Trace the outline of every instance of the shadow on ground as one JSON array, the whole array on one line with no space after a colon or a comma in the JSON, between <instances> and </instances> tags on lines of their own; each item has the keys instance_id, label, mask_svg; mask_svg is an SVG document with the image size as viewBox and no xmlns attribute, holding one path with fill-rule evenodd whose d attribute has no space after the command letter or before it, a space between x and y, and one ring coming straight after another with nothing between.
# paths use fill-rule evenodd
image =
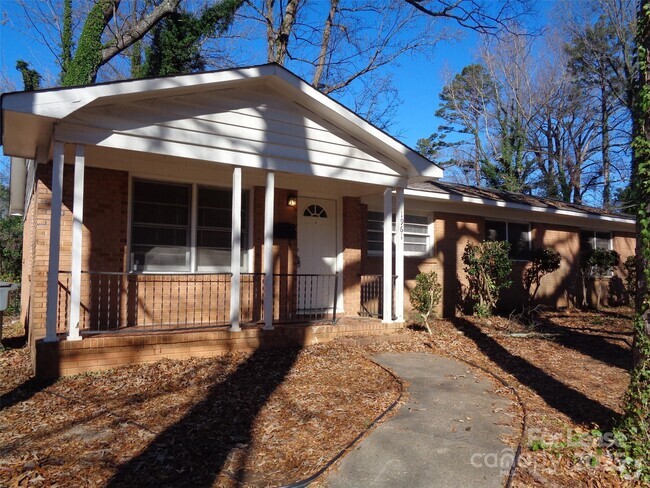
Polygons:
<instances>
[{"instance_id":1,"label":"shadow on ground","mask_svg":"<svg viewBox=\"0 0 650 488\"><path fill-rule=\"evenodd\" d=\"M554 334L554 341L566 347L605 363L629 371L632 366L632 356L625 337L633 334L615 334L595 328L585 329L577 329L556 324L552 319L541 318L539 331ZM611 342L613 340L625 343L628 348Z\"/></svg>"},{"instance_id":2,"label":"shadow on ground","mask_svg":"<svg viewBox=\"0 0 650 488\"><path fill-rule=\"evenodd\" d=\"M577 423L588 425L595 423L602 427L610 425L618 416L616 412L563 383L522 357L513 354L491 337L486 334L470 321L460 316L451 321L457 329L474 342L483 353L492 361L543 398L545 402Z\"/></svg>"},{"instance_id":3,"label":"shadow on ground","mask_svg":"<svg viewBox=\"0 0 650 488\"><path fill-rule=\"evenodd\" d=\"M117 468L116 473L108 483L108 487L157 486L184 486L201 487L212 486L218 477L225 477L236 483L246 482L251 475L245 472L244 467L256 416L275 390L284 380L297 358L300 349L285 349L280 351L269 351L257 350L223 381L213 385L203 400L194 406L191 411L179 421L164 430L138 455Z\"/></svg>"}]
</instances>

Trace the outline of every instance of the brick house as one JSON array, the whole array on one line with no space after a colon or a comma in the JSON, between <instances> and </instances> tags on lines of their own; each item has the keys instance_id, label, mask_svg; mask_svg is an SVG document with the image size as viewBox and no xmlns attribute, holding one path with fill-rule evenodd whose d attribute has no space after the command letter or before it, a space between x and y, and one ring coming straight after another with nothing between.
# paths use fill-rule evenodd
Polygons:
<instances>
[{"instance_id":1,"label":"brick house","mask_svg":"<svg viewBox=\"0 0 650 488\"><path fill-rule=\"evenodd\" d=\"M396 329L409 312L406 296L418 271L436 269L444 285L443 314L452 315L462 306L464 281L460 259L466 242L489 238L510 240L518 274L522 272L531 246L551 246L562 252L562 268L545 280L539 299L554 306L569 306L575 294L576 260L581 246L604 246L618 250L623 258L634 253L634 219L586 207L442 183L443 170L276 64L223 71L71 88L5 94L2 98L2 140L5 154L12 156L12 211L25 215L22 318L29 331L37 375L53 376L169 357L216 354L229 349L325 340L338 335L387 333ZM383 321L344 321L331 325L336 318L379 316ZM509 300L521 300L521 289L508 295ZM621 280L620 269L609 281Z\"/></svg>"}]
</instances>

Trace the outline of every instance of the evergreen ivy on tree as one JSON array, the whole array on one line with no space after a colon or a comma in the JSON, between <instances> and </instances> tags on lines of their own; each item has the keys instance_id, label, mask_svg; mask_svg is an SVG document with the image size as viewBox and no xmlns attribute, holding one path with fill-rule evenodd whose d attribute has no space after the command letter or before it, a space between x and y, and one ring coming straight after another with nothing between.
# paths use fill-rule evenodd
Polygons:
<instances>
[{"instance_id":1,"label":"evergreen ivy on tree","mask_svg":"<svg viewBox=\"0 0 650 488\"><path fill-rule=\"evenodd\" d=\"M619 445L625 455L625 462L630 472L638 475L643 482L650 482L650 291L649 287L650 279L650 0L641 0L638 12L636 41L637 45L638 83L635 90L633 155L634 165L634 194L637 204L637 284L636 313L634 321L635 334L633 348L634 365L631 374L631 379L625 400L625 412L616 434Z\"/></svg>"},{"instance_id":2,"label":"evergreen ivy on tree","mask_svg":"<svg viewBox=\"0 0 650 488\"><path fill-rule=\"evenodd\" d=\"M26 91L30 91L38 89L40 86L40 82L42 78L40 74L35 70L29 68L29 64L23 60L18 60L16 64L16 69L21 73L23 81L24 89Z\"/></svg>"},{"instance_id":3,"label":"evergreen ivy on tree","mask_svg":"<svg viewBox=\"0 0 650 488\"><path fill-rule=\"evenodd\" d=\"M145 59L138 73L137 58L134 53L131 58L137 64L132 68L132 73L150 77L204 71L206 62L201 52L201 43L203 39L212 34L223 34L230 26L234 19L234 14L242 4L244 0L224 0L206 8L198 14L190 13L183 10L174 11L156 25L152 32L150 45L145 48Z\"/></svg>"}]
</instances>

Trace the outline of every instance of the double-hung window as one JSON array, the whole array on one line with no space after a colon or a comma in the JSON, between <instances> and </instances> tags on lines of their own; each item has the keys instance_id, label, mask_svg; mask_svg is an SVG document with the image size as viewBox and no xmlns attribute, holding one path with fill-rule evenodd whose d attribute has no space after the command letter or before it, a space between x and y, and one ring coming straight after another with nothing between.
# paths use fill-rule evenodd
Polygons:
<instances>
[{"instance_id":1,"label":"double-hung window","mask_svg":"<svg viewBox=\"0 0 650 488\"><path fill-rule=\"evenodd\" d=\"M525 223L521 223L498 221L488 221L485 222L485 239L488 241L506 241L510 243L510 248L509 255L511 259L518 260L528 260L530 256L530 248L531 244L530 235L530 225Z\"/></svg>"},{"instance_id":2,"label":"double-hung window","mask_svg":"<svg viewBox=\"0 0 650 488\"><path fill-rule=\"evenodd\" d=\"M232 189L141 180L133 180L132 192L131 245L131 269L135 271L156 272L221 272L230 270L232 215ZM242 248L246 250L248 239L248 199L245 191L242 200ZM242 266L245 265L246 253L242 252Z\"/></svg>"},{"instance_id":3,"label":"double-hung window","mask_svg":"<svg viewBox=\"0 0 650 488\"><path fill-rule=\"evenodd\" d=\"M430 254L431 248L431 224L426 216L410 215L405 215L404 220L404 249L405 255L416 256L421 256ZM367 249L370 255L379 255L383 254L383 231L384 215L382 212L368 211ZM395 235L395 214L392 215L392 223L393 243Z\"/></svg>"},{"instance_id":4,"label":"double-hung window","mask_svg":"<svg viewBox=\"0 0 650 488\"><path fill-rule=\"evenodd\" d=\"M609 232L587 231L581 231L580 234L581 244L580 242L581 251L589 251L595 249L601 249L610 250L611 246L612 234Z\"/></svg>"}]
</instances>

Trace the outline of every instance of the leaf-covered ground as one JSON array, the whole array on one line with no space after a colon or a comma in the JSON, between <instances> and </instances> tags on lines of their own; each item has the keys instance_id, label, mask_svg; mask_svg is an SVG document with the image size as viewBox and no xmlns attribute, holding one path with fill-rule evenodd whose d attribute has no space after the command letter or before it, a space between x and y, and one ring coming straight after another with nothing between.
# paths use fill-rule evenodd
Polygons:
<instances>
[{"instance_id":1,"label":"leaf-covered ground","mask_svg":"<svg viewBox=\"0 0 650 488\"><path fill-rule=\"evenodd\" d=\"M3 409L0 413L0 486L242 486L274 486L299 480L315 472L336 454L397 398L401 386L391 375L368 360L357 350L338 344L328 344L303 349L263 351L235 354L213 359L165 360L149 365L124 367L98 374L64 378L51 384L29 381L29 354L26 348L7 351L0 355L0 379Z\"/></svg>"},{"instance_id":2,"label":"leaf-covered ground","mask_svg":"<svg viewBox=\"0 0 650 488\"><path fill-rule=\"evenodd\" d=\"M139 486L168 484L230 486L275 486L311 475L360 432L398 396L399 386L391 376L366 359L371 353L383 351L423 351L465 359L498 374L520 393L527 410L527 428L514 486L634 486L634 481L620 478L612 451L599 446L621 409L623 394L628 384L632 333L629 309L609 309L598 313L581 311L541 312L532 326L501 318L480 319L468 317L435 321L433 337L418 329L408 329L390 340L359 346L358 340L313 346L300 350L279 350L182 361L165 360L151 365L124 367L105 373L68 378L49 384L32 381L26 348L0 353L0 392L5 393L0 419L0 486ZM513 405L513 421L521 426L521 411ZM512 392L495 381L497 391L512 398ZM506 439L514 447L519 439Z\"/></svg>"}]
</instances>

